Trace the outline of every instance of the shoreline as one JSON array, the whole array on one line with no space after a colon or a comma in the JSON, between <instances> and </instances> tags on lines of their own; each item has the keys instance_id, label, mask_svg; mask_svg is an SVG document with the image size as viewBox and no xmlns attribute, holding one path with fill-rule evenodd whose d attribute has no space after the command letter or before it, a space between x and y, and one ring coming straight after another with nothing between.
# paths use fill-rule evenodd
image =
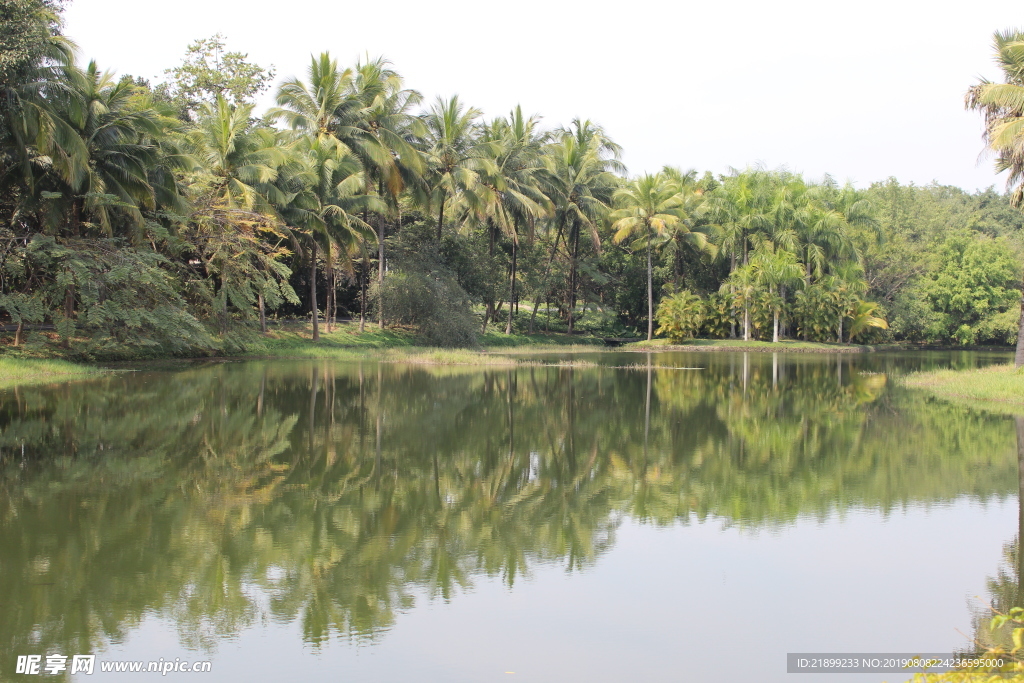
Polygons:
<instances>
[{"instance_id":1,"label":"shoreline","mask_svg":"<svg viewBox=\"0 0 1024 683\"><path fill-rule=\"evenodd\" d=\"M958 348L926 347L892 344L874 346L787 340L778 342L698 339L682 344L672 344L667 339L643 340L612 345L601 337L568 335L564 333L524 335L507 335L492 331L481 336L481 346L471 349L450 349L418 345L418 337L410 331L397 329L354 331L352 323L341 323L331 333L321 332L320 342L312 342L310 325L274 331L258 340L247 352L228 355L131 357L78 361L57 357L36 357L0 352L0 389L78 379L164 363L234 362L246 360L287 360L320 359L347 362L370 361L419 365L505 367L528 365L554 365L578 367L594 366L590 361L542 363L512 357L551 353L653 353L676 352L688 353L725 352L859 354L884 351L967 350Z\"/></svg>"},{"instance_id":2,"label":"shoreline","mask_svg":"<svg viewBox=\"0 0 1024 683\"><path fill-rule=\"evenodd\" d=\"M1017 370L1009 363L965 370L937 370L912 373L899 379L900 383L909 388L925 392L936 398L962 406L1008 416L1024 416L1024 368Z\"/></svg>"}]
</instances>

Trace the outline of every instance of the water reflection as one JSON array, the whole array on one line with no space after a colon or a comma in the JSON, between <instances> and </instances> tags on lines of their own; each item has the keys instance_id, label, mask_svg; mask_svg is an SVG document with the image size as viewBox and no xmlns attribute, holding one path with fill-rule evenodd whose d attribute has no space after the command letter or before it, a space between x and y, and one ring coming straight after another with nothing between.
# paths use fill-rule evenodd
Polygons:
<instances>
[{"instance_id":1,"label":"water reflection","mask_svg":"<svg viewBox=\"0 0 1024 683\"><path fill-rule=\"evenodd\" d=\"M333 637L372 641L422 594L448 600L480 575L498 576L510 587L540 564L558 564L570 572L589 567L614 545L617 525L626 517L657 525L684 524L712 516L750 527L773 526L860 506L885 511L969 496L982 500L1016 494L1015 433L1005 420L955 408L890 386L884 360L782 358L774 354L724 354L700 358L700 370L669 369L696 366L691 357L628 357L637 369L542 367L492 370L311 362L226 364L175 371L124 374L56 388L24 389L0 395L0 522L0 662L24 652L89 652L125 638L149 614L173 621L187 646L204 649L265 619L300 624L304 641L315 646Z\"/></svg>"}]
</instances>

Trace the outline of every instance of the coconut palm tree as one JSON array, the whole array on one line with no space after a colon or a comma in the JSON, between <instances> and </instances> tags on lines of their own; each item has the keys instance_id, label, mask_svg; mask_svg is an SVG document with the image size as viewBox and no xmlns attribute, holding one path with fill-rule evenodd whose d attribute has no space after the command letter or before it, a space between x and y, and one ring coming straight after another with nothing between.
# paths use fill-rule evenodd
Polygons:
<instances>
[{"instance_id":1,"label":"coconut palm tree","mask_svg":"<svg viewBox=\"0 0 1024 683\"><path fill-rule=\"evenodd\" d=\"M485 127L480 141L491 145L493 168L481 175L481 187L478 193L481 211L478 216L486 224L490 237L489 252L493 258L495 236L499 233L505 235L511 243L509 312L505 334L511 334L514 303L516 299L516 282L519 239L524 228L532 229L536 220L550 212L551 203L543 191L545 168L542 155L546 135L539 130L539 116L523 116L521 107L517 106L506 119L496 119ZM484 323L485 330L488 319L493 316L493 300L488 302Z\"/></svg>"},{"instance_id":2,"label":"coconut palm tree","mask_svg":"<svg viewBox=\"0 0 1024 683\"><path fill-rule=\"evenodd\" d=\"M316 286L318 249L324 249L330 265L336 252L346 259L360 241L364 242L373 237L372 227L358 216L361 212L385 210L383 204L377 196L363 193L365 181L361 164L357 158L346 150L341 142L330 136L301 136L291 145L292 159L285 169L280 187L284 199L279 205L280 214L288 225L300 228L308 235L310 278L310 291L313 341L320 341Z\"/></svg>"},{"instance_id":3,"label":"coconut palm tree","mask_svg":"<svg viewBox=\"0 0 1024 683\"><path fill-rule=\"evenodd\" d=\"M569 262L567 293L568 332L573 333L578 285L578 265L581 233L585 230L590 234L595 250L600 250L600 238L597 227L600 218L606 214L619 181L614 172L624 173L626 169L619 159L622 149L607 136L601 128L588 120L575 119L569 128L561 128L554 132L554 141L546 150L550 171L548 177L547 192L554 205L553 222L555 233L552 243L552 259L557 251L559 242L563 238Z\"/></svg>"},{"instance_id":4,"label":"coconut palm tree","mask_svg":"<svg viewBox=\"0 0 1024 683\"><path fill-rule=\"evenodd\" d=\"M475 193L480 183L480 172L494 172L492 159L495 154L495 143L479 140L481 110L474 107L465 107L457 95L445 100L439 96L428 112L420 117L426 130L419 142L425 156L431 203L437 206L438 216L436 236L441 241L446 204L450 201L461 201L472 209L479 210L480 202Z\"/></svg>"},{"instance_id":5,"label":"coconut palm tree","mask_svg":"<svg viewBox=\"0 0 1024 683\"><path fill-rule=\"evenodd\" d=\"M208 273L218 272L221 283L218 295L222 331L226 331L229 299L240 309L248 303L253 272L279 273L279 265L259 241L256 231L277 223L278 215L275 207L286 203L285 195L275 184L280 168L289 161L290 155L276 132L267 128L251 128L252 104L232 105L221 95L217 100L202 107L195 125L186 135L187 147L197 165L191 188L199 220L194 221L208 247L204 259Z\"/></svg>"},{"instance_id":6,"label":"coconut palm tree","mask_svg":"<svg viewBox=\"0 0 1024 683\"><path fill-rule=\"evenodd\" d=\"M411 108L420 103L422 97L418 91L403 88L403 78L390 67L390 63L382 57L356 65L349 92L349 97L362 103L362 107L349 112L351 126L376 143L371 146L355 146L365 153L362 157L367 194L374 192L385 201L382 205L386 210L377 214L376 240L378 247L378 286L382 286L386 267L384 248L387 215L399 212L399 194L409 186L418 194L424 195L422 184L425 165L422 155L413 143L426 132L422 121L410 113ZM380 327L384 326L383 302L378 300L378 320Z\"/></svg>"},{"instance_id":7,"label":"coconut palm tree","mask_svg":"<svg viewBox=\"0 0 1024 683\"><path fill-rule=\"evenodd\" d=\"M1008 171L1007 187L1012 188L1011 203L1018 207L1024 205L1024 32L1017 30L1008 30L1003 32L996 32L993 37L995 57L1004 74L1005 83L994 83L983 79L967 91L965 102L968 109L981 111L984 117L983 139L987 147L996 153L995 172ZM1024 289L1022 289L1022 303L1015 357L1015 367L1024 366Z\"/></svg>"},{"instance_id":8,"label":"coconut palm tree","mask_svg":"<svg viewBox=\"0 0 1024 683\"><path fill-rule=\"evenodd\" d=\"M655 175L645 174L615 192L613 203L618 207L608 218L613 221L612 228L615 232L613 239L616 244L632 237L639 236L638 243L645 245L647 272L648 342L653 338L653 292L652 243L655 238L666 234L681 224L683 219L680 209L684 200L678 186L660 174Z\"/></svg>"},{"instance_id":9,"label":"coconut palm tree","mask_svg":"<svg viewBox=\"0 0 1024 683\"><path fill-rule=\"evenodd\" d=\"M773 314L773 342L779 342L779 326L781 310L784 303L783 287L800 279L803 274L803 268L793 253L784 249L776 249L766 244L756 252L750 263L761 286L765 288L771 295Z\"/></svg>"}]
</instances>

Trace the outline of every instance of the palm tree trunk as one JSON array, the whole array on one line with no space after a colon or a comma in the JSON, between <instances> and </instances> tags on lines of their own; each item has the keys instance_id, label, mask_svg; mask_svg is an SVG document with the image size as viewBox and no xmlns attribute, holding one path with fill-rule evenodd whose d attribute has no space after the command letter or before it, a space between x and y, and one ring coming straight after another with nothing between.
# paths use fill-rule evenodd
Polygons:
<instances>
[{"instance_id":1,"label":"palm tree trunk","mask_svg":"<svg viewBox=\"0 0 1024 683\"><path fill-rule=\"evenodd\" d=\"M318 245L315 239L312 239L310 273L310 300L312 319L312 341L316 342L320 339L319 330L319 322L316 283L317 267L316 262Z\"/></svg>"},{"instance_id":2,"label":"palm tree trunk","mask_svg":"<svg viewBox=\"0 0 1024 683\"><path fill-rule=\"evenodd\" d=\"M378 320L380 329L384 330L384 310L382 293L385 268L385 248L384 243L386 226L385 221L383 216L378 215L378 276ZM383 181L381 181L380 193L383 197Z\"/></svg>"},{"instance_id":3,"label":"palm tree trunk","mask_svg":"<svg viewBox=\"0 0 1024 683\"><path fill-rule=\"evenodd\" d=\"M325 320L326 330L329 335L332 331L332 323L334 312L334 294L335 290L334 283L333 252L333 243L328 241L328 250L326 262L327 270L327 283L328 287L325 308Z\"/></svg>"},{"instance_id":4,"label":"palm tree trunk","mask_svg":"<svg viewBox=\"0 0 1024 683\"><path fill-rule=\"evenodd\" d=\"M15 336L14 343L14 347L20 346L22 340L24 324L23 320L19 320L16 331Z\"/></svg>"},{"instance_id":5,"label":"palm tree trunk","mask_svg":"<svg viewBox=\"0 0 1024 683\"><path fill-rule=\"evenodd\" d=\"M486 333L487 324L491 320L495 318L496 311L493 299L489 298L485 303L485 310L482 333ZM491 265L493 268L493 261L495 241L495 228L492 221L489 220L487 224L488 226L489 248L488 253Z\"/></svg>"},{"instance_id":6,"label":"palm tree trunk","mask_svg":"<svg viewBox=\"0 0 1024 683\"><path fill-rule=\"evenodd\" d=\"M70 321L74 315L74 301L75 293L73 284L69 284L66 288L65 292L64 307L64 315L66 319ZM66 336L62 342L62 347L67 350L70 346L70 337Z\"/></svg>"},{"instance_id":7,"label":"palm tree trunk","mask_svg":"<svg viewBox=\"0 0 1024 683\"><path fill-rule=\"evenodd\" d=\"M773 343L779 342L779 329L780 307L775 305L774 310L773 333ZM781 299L782 293L782 289L780 286L779 295Z\"/></svg>"},{"instance_id":8,"label":"palm tree trunk","mask_svg":"<svg viewBox=\"0 0 1024 683\"><path fill-rule=\"evenodd\" d=\"M1015 367L1020 368L1024 363L1024 287L1022 290L1021 313L1019 320L1019 326L1018 337L1016 345L1015 360ZM1024 545L1024 540L1018 542ZM1020 552L1024 555L1024 551Z\"/></svg>"},{"instance_id":9,"label":"palm tree trunk","mask_svg":"<svg viewBox=\"0 0 1024 683\"><path fill-rule=\"evenodd\" d=\"M647 246L646 250L647 270L647 292L648 314L648 323L647 340L651 341L653 337L653 294L652 271L651 236L649 225L647 233Z\"/></svg>"},{"instance_id":10,"label":"palm tree trunk","mask_svg":"<svg viewBox=\"0 0 1024 683\"><path fill-rule=\"evenodd\" d=\"M438 217L437 230L436 229L438 243L440 243L442 236L442 230L444 210L445 203L447 195L443 194L441 199Z\"/></svg>"},{"instance_id":11,"label":"palm tree trunk","mask_svg":"<svg viewBox=\"0 0 1024 683\"><path fill-rule=\"evenodd\" d=\"M262 291L258 295L258 303L260 327L262 334L266 335L268 331L266 322L264 297Z\"/></svg>"},{"instance_id":12,"label":"palm tree trunk","mask_svg":"<svg viewBox=\"0 0 1024 683\"><path fill-rule=\"evenodd\" d=\"M750 341L750 326L749 303L745 301L744 304L743 335L744 341Z\"/></svg>"},{"instance_id":13,"label":"palm tree trunk","mask_svg":"<svg viewBox=\"0 0 1024 683\"><path fill-rule=\"evenodd\" d=\"M531 315L528 334L532 335L534 332L535 319L540 306L540 302L539 297L535 302L532 314Z\"/></svg>"},{"instance_id":14,"label":"palm tree trunk","mask_svg":"<svg viewBox=\"0 0 1024 683\"><path fill-rule=\"evenodd\" d=\"M569 298L568 323L567 332L571 335L574 330L574 317L576 302L577 259L578 255L579 235L579 226L574 222L574 226L572 232L572 244L570 264L568 300Z\"/></svg>"},{"instance_id":15,"label":"palm tree trunk","mask_svg":"<svg viewBox=\"0 0 1024 683\"><path fill-rule=\"evenodd\" d=\"M360 318L359 331L360 333L364 332L365 326L366 298L366 272L368 264L364 254L363 264L360 270L360 287L361 291L360 306Z\"/></svg>"},{"instance_id":16,"label":"palm tree trunk","mask_svg":"<svg viewBox=\"0 0 1024 683\"><path fill-rule=\"evenodd\" d=\"M512 333L512 322L516 299L515 285L516 279L517 255L517 236L513 238L512 247L511 276L510 274L510 305L508 319L505 332L507 335Z\"/></svg>"}]
</instances>

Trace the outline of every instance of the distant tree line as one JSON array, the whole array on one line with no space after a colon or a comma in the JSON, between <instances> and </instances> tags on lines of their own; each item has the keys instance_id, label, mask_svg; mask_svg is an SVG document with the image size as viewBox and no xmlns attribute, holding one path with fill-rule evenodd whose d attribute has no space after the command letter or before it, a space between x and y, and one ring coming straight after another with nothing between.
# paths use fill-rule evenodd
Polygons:
<instances>
[{"instance_id":1,"label":"distant tree line","mask_svg":"<svg viewBox=\"0 0 1024 683\"><path fill-rule=\"evenodd\" d=\"M358 318L359 326L413 326L429 344L473 345L481 332L530 333L547 330L615 336L692 336L840 341L903 340L960 344L1009 344L1018 336L1022 217L1007 197L992 190L971 194L952 187L902 185L892 179L861 190L780 170L748 169L717 176L669 167L656 174L627 177L619 147L599 125L582 118L552 129L518 109L492 120L454 96L425 104L383 57L344 67L326 53L312 57L306 75L276 85L276 107L258 114L254 98L271 87L276 73L227 48L223 35L196 41L162 84L77 65L75 47L62 33L61 4L51 0L0 0L0 321L5 346L60 344L71 353L94 356L141 352L193 354L239 350L266 332L268 315L311 319L314 341L340 317Z\"/></svg>"}]
</instances>

